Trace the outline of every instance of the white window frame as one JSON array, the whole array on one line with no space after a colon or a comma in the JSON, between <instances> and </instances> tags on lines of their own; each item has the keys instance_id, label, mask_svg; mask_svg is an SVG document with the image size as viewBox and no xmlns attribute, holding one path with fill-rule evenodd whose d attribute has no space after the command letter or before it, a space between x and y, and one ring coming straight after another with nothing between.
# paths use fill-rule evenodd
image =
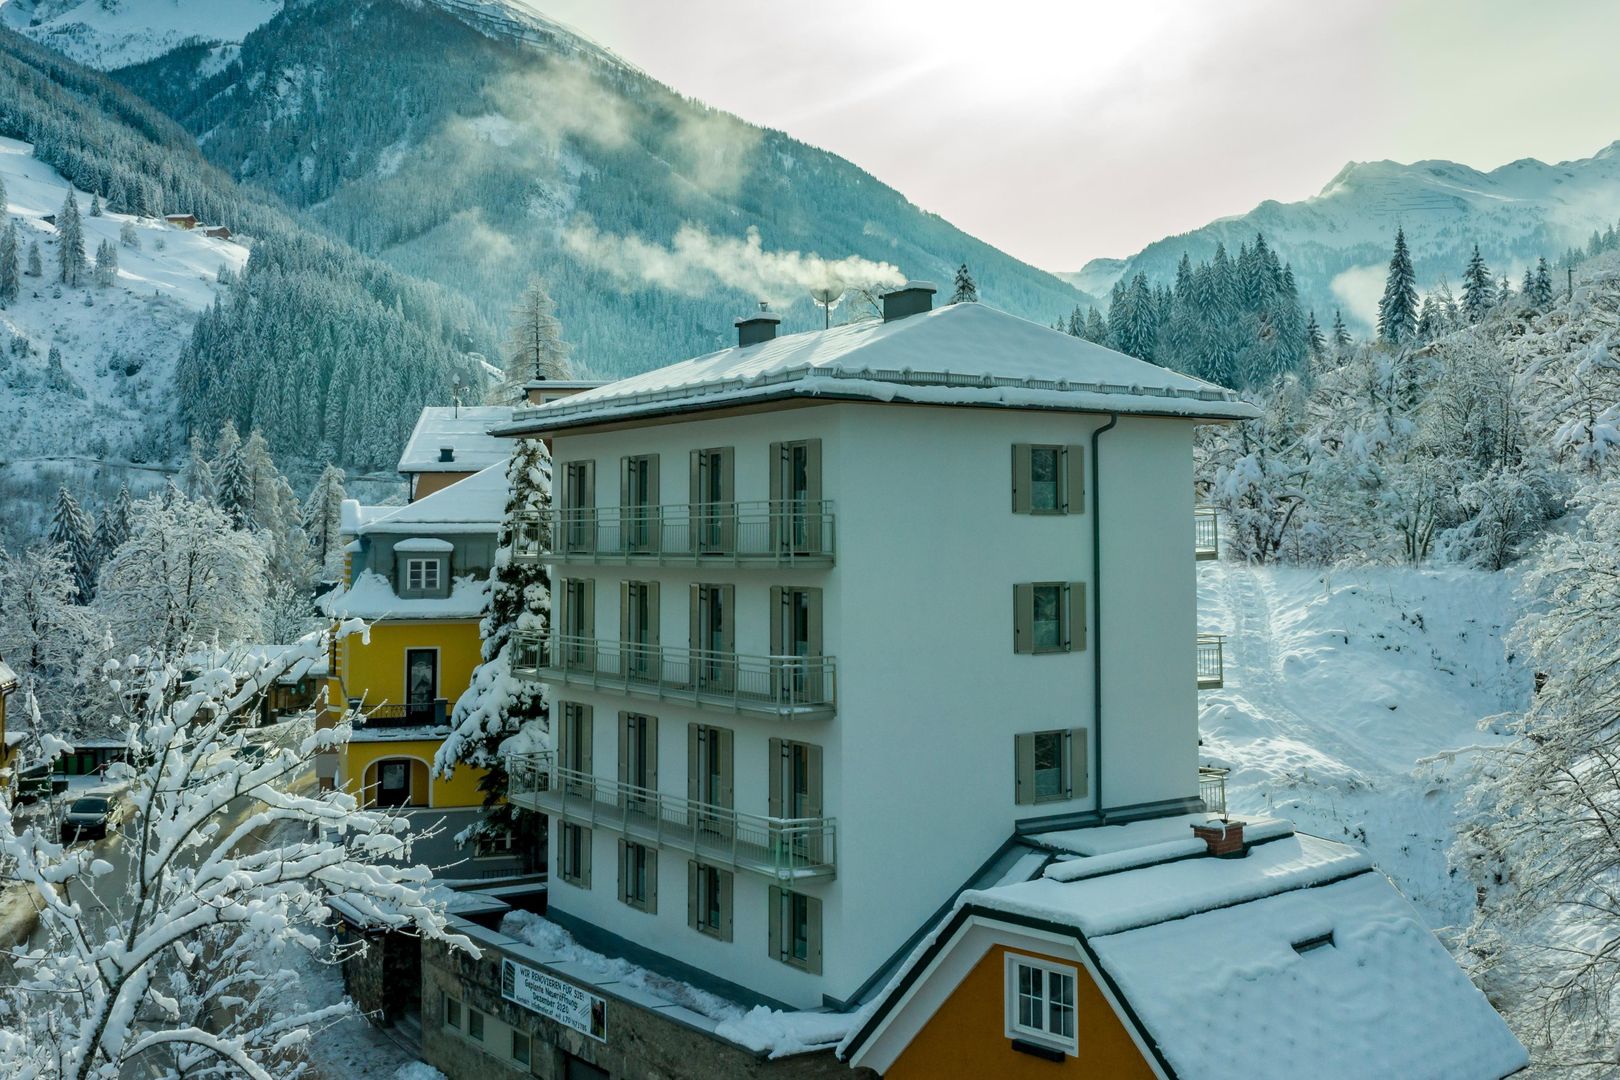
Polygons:
<instances>
[{"instance_id":1,"label":"white window frame","mask_svg":"<svg viewBox=\"0 0 1620 1080\"><path fill-rule=\"evenodd\" d=\"M437 557L407 557L406 562L406 590L411 591L422 591L439 590L442 586L441 559Z\"/></svg>"},{"instance_id":2,"label":"white window frame","mask_svg":"<svg viewBox=\"0 0 1620 1080\"><path fill-rule=\"evenodd\" d=\"M1005 1035L1010 1038L1059 1050L1070 1056L1078 1056L1078 968L1073 965L1059 963L1020 953L1007 952L1005 966ZM1041 971L1041 1028L1029 1027L1019 1022L1019 976L1021 967ZM1051 992L1053 976L1068 979L1071 992L1070 1007L1072 1032L1067 1036L1050 1031Z\"/></svg>"},{"instance_id":3,"label":"white window frame","mask_svg":"<svg viewBox=\"0 0 1620 1080\"><path fill-rule=\"evenodd\" d=\"M474 859L504 858L510 856L514 848L515 838L513 831L509 829L496 836L482 834L475 838Z\"/></svg>"}]
</instances>

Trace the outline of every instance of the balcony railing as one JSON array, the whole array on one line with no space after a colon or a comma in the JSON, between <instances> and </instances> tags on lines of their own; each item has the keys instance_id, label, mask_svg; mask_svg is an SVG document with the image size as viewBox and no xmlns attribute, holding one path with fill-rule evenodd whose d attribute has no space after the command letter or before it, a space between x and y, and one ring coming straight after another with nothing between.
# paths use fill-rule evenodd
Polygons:
<instances>
[{"instance_id":1,"label":"balcony railing","mask_svg":"<svg viewBox=\"0 0 1620 1080\"><path fill-rule=\"evenodd\" d=\"M824 656L764 656L640 645L572 636L551 637L533 632L516 635L512 667L514 674L562 684L603 689L733 711L784 717L829 717L835 712L835 660Z\"/></svg>"},{"instance_id":2,"label":"balcony railing","mask_svg":"<svg viewBox=\"0 0 1620 1080\"><path fill-rule=\"evenodd\" d=\"M691 853L704 861L781 880L834 876L836 863L836 820L828 817L780 818L743 813L731 808L685 799L584 772L559 767L550 752L515 755L508 759L509 780L508 799L513 805L553 815L589 828L604 828L641 843Z\"/></svg>"},{"instance_id":3,"label":"balcony railing","mask_svg":"<svg viewBox=\"0 0 1620 1080\"><path fill-rule=\"evenodd\" d=\"M360 702L351 701L351 708L357 712L360 722L357 726L364 728L395 728L425 726L442 726L446 723L447 699L436 699L428 702L388 703L369 707Z\"/></svg>"},{"instance_id":4,"label":"balcony railing","mask_svg":"<svg viewBox=\"0 0 1620 1080\"><path fill-rule=\"evenodd\" d=\"M1225 784L1229 770L1225 768L1202 766L1199 769L1199 794L1207 813L1219 813L1223 818L1227 814Z\"/></svg>"},{"instance_id":5,"label":"balcony railing","mask_svg":"<svg viewBox=\"0 0 1620 1080\"><path fill-rule=\"evenodd\" d=\"M532 517L519 531L514 552L515 559L535 561L549 556L560 562L674 565L830 566L835 558L835 518L831 501L762 500L745 502L553 509L545 521Z\"/></svg>"},{"instance_id":6,"label":"balcony railing","mask_svg":"<svg viewBox=\"0 0 1620 1080\"><path fill-rule=\"evenodd\" d=\"M1195 511L1195 559L1202 561L1218 559L1219 554L1217 511L1211 507L1197 507Z\"/></svg>"},{"instance_id":7,"label":"balcony railing","mask_svg":"<svg viewBox=\"0 0 1620 1080\"><path fill-rule=\"evenodd\" d=\"M1223 687L1224 681L1224 636L1215 634L1198 634L1196 642L1196 676L1198 689L1210 689Z\"/></svg>"}]
</instances>

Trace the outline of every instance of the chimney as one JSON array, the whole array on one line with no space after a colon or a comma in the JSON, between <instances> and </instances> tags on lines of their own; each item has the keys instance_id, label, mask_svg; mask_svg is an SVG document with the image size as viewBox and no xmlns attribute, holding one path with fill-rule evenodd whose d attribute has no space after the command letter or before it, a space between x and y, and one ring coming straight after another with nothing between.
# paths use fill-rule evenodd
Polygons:
<instances>
[{"instance_id":1,"label":"chimney","mask_svg":"<svg viewBox=\"0 0 1620 1080\"><path fill-rule=\"evenodd\" d=\"M443 462L452 462L454 459L454 448L449 446L440 447L438 461Z\"/></svg>"},{"instance_id":2,"label":"chimney","mask_svg":"<svg viewBox=\"0 0 1620 1080\"><path fill-rule=\"evenodd\" d=\"M1222 858L1243 858L1246 854L1246 848L1243 841L1244 822L1240 821L1225 821L1214 820L1203 823L1196 823L1191 826L1195 837L1206 842L1209 854Z\"/></svg>"},{"instance_id":3,"label":"chimney","mask_svg":"<svg viewBox=\"0 0 1620 1080\"><path fill-rule=\"evenodd\" d=\"M733 320L738 332L738 346L744 348L775 339L780 315L769 311L767 302L762 300L759 304L759 312L746 317L738 317Z\"/></svg>"},{"instance_id":4,"label":"chimney","mask_svg":"<svg viewBox=\"0 0 1620 1080\"><path fill-rule=\"evenodd\" d=\"M893 321L917 314L929 312L932 308L933 296L937 290L933 283L922 281L907 281L904 285L882 295L883 307L883 318L885 322Z\"/></svg>"}]
</instances>

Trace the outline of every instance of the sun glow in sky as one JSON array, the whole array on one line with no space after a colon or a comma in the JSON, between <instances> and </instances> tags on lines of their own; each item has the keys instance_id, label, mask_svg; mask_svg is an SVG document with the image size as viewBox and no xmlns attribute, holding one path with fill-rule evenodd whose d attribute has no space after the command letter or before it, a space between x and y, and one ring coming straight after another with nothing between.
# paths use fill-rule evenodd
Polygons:
<instances>
[{"instance_id":1,"label":"sun glow in sky","mask_svg":"<svg viewBox=\"0 0 1620 1080\"><path fill-rule=\"evenodd\" d=\"M1361 0L1345 5L1283 0L1142 0L1138 2L946 0L917 5L826 0L818 5L734 0L521 0L594 38L684 94L843 155L928 209L1026 261L1054 270L1076 269L1092 256L1127 256L1153 240L1251 209L1264 199L1295 200L1316 194L1348 160L1445 158L1488 169L1525 156L1553 161L1588 156L1620 137L1620 94L1614 83L1613 49L1620 38L1620 5L1609 0L1569 0L1532 6L1501 0Z\"/></svg>"}]
</instances>

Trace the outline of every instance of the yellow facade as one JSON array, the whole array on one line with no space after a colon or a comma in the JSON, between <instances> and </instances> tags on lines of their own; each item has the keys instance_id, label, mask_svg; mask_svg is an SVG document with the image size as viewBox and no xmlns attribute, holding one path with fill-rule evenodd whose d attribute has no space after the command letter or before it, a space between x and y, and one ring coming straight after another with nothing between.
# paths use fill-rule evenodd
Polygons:
<instances>
[{"instance_id":1,"label":"yellow facade","mask_svg":"<svg viewBox=\"0 0 1620 1080\"><path fill-rule=\"evenodd\" d=\"M1014 1050L1006 1032L1006 954L1037 955L996 945L985 954L927 1022L884 1074L885 1080L927 1080L951 1076L994 1077L1000 1080L1052 1078L1059 1075L1077 1080L1152 1080L1154 1073L1109 1002L1083 967L1079 969L1076 987L1078 1054L1055 1062ZM1072 960L1044 957L1071 966Z\"/></svg>"},{"instance_id":2,"label":"yellow facade","mask_svg":"<svg viewBox=\"0 0 1620 1080\"><path fill-rule=\"evenodd\" d=\"M412 620L379 620L371 625L367 641L354 633L339 643L327 700L340 711L348 700L362 699L366 710L407 702L406 657L413 650L434 650L437 660L437 689L433 696L447 701L447 713L468 686L481 657L478 619ZM460 765L449 778L430 778L430 767L442 739L366 739L351 742L339 759L337 785L360 796L366 805L376 788L375 763L389 758L420 762L429 772L411 767L411 805L445 808L480 806L484 800L479 785L486 771Z\"/></svg>"}]
</instances>

